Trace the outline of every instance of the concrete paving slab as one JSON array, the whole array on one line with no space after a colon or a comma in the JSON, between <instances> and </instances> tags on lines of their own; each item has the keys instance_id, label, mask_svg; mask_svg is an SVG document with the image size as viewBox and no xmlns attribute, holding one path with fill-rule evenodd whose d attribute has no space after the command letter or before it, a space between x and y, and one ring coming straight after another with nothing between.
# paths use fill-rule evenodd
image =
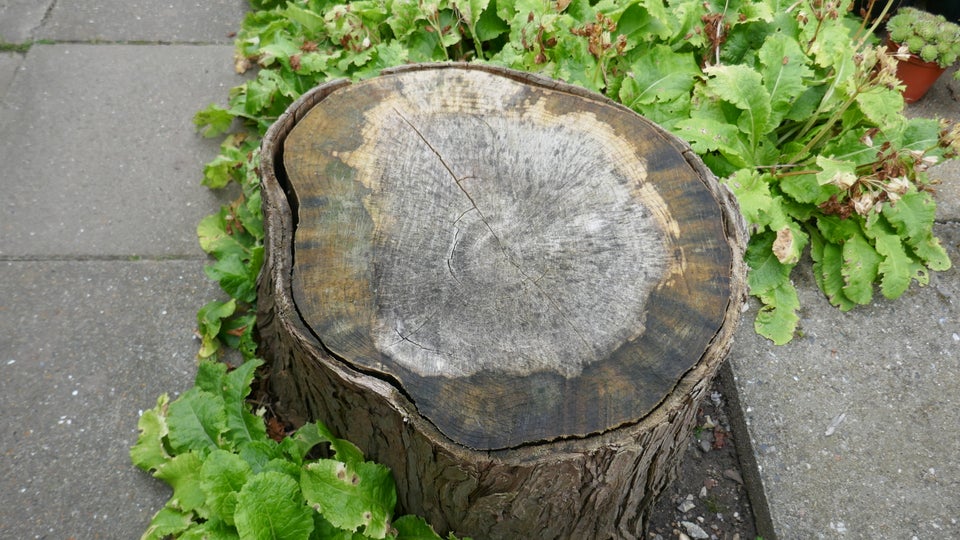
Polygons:
<instances>
[{"instance_id":1,"label":"concrete paving slab","mask_svg":"<svg viewBox=\"0 0 960 540\"><path fill-rule=\"evenodd\" d=\"M164 46L56 44L32 46L7 92L5 108L0 109L0 162L6 165L0 177L4 218L0 225L0 256L173 256L197 252L196 223L226 200L200 185L203 164L215 157L219 142L200 138L191 122L194 113L212 102L225 103L229 88L243 82L233 71L231 46Z\"/></svg>"},{"instance_id":2,"label":"concrete paving slab","mask_svg":"<svg viewBox=\"0 0 960 540\"><path fill-rule=\"evenodd\" d=\"M33 31L38 27L55 0L0 0L0 41L11 43L22 43L31 39Z\"/></svg>"},{"instance_id":3,"label":"concrete paving slab","mask_svg":"<svg viewBox=\"0 0 960 540\"><path fill-rule=\"evenodd\" d=\"M814 283L809 265L794 272L802 306L801 337L780 348L753 333L752 322L756 306L747 314L729 358L777 538L784 540L860 538L909 539L960 538L960 434L957 411L960 406L960 270L931 273L928 287L914 287L895 302L878 297L874 303L844 314L831 307ZM960 261L960 223L941 224L934 229L955 262Z\"/></svg>"},{"instance_id":4,"label":"concrete paving slab","mask_svg":"<svg viewBox=\"0 0 960 540\"><path fill-rule=\"evenodd\" d=\"M131 466L127 450L136 440L138 411L153 407L160 393L176 393L192 386L198 342L193 336L197 309L208 300L220 297L216 285L206 280L202 272L203 259L168 261L94 261L0 262L0 374L0 453L3 457L3 472L0 476L0 539L50 538L139 538L152 516L170 497L165 485Z\"/></svg>"},{"instance_id":5,"label":"concrete paving slab","mask_svg":"<svg viewBox=\"0 0 960 540\"><path fill-rule=\"evenodd\" d=\"M17 70L21 64L23 59L23 55L15 53L0 53L0 109L4 108L5 99L7 90L11 85Z\"/></svg>"},{"instance_id":6,"label":"concrete paving slab","mask_svg":"<svg viewBox=\"0 0 960 540\"><path fill-rule=\"evenodd\" d=\"M36 33L38 38L51 39L59 41L122 41L180 43L190 42L232 44L231 34L237 30L249 3L245 0L58 0L51 10L43 25Z\"/></svg>"}]
</instances>

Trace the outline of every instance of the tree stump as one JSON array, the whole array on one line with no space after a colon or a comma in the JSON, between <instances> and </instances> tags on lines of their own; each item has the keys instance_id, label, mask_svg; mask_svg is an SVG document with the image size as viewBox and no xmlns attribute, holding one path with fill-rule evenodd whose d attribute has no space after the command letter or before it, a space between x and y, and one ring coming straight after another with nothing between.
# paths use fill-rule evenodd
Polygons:
<instances>
[{"instance_id":1,"label":"tree stump","mask_svg":"<svg viewBox=\"0 0 960 540\"><path fill-rule=\"evenodd\" d=\"M289 418L320 421L394 471L401 510L424 516L439 531L481 538L641 538L653 500L674 476L699 403L731 344L744 296L744 228L735 202L684 143L624 107L583 89L528 74L478 64L407 65L360 83L333 81L306 94L277 121L263 141L261 163L267 256L259 284L258 330L272 391Z\"/></svg>"}]
</instances>

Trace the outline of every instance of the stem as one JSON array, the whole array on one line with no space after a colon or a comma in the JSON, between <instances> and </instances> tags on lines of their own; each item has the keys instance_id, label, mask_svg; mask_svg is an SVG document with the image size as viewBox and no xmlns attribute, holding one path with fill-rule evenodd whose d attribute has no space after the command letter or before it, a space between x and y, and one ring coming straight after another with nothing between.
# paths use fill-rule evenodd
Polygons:
<instances>
[{"instance_id":1,"label":"stem","mask_svg":"<svg viewBox=\"0 0 960 540\"><path fill-rule=\"evenodd\" d=\"M483 54L480 41L476 34L474 27L472 25L468 25L468 26L477 56L477 60L486 60Z\"/></svg>"},{"instance_id":2,"label":"stem","mask_svg":"<svg viewBox=\"0 0 960 540\"><path fill-rule=\"evenodd\" d=\"M792 157L791 161L799 157L808 153L828 134L830 130L840 119L845 112L855 101L857 93L852 96L837 110L831 116L816 135L797 153Z\"/></svg>"},{"instance_id":3,"label":"stem","mask_svg":"<svg viewBox=\"0 0 960 540\"><path fill-rule=\"evenodd\" d=\"M785 172L776 174L777 178L783 178L793 176L810 175L814 175L821 171L813 169L805 170Z\"/></svg>"},{"instance_id":4,"label":"stem","mask_svg":"<svg viewBox=\"0 0 960 540\"><path fill-rule=\"evenodd\" d=\"M874 34L877 28L887 15L893 5L895 0L888 0L880 14L874 21L868 32L862 33L868 18L877 0L871 0L867 13L867 17L865 17L861 26L856 35L860 36L857 42L856 49L859 50L865 43L868 36Z\"/></svg>"}]
</instances>

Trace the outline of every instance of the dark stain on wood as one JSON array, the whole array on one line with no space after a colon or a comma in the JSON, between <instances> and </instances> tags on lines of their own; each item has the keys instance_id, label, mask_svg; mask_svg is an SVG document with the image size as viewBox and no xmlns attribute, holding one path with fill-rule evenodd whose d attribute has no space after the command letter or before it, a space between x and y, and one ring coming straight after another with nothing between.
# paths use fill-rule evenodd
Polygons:
<instances>
[{"instance_id":1,"label":"dark stain on wood","mask_svg":"<svg viewBox=\"0 0 960 540\"><path fill-rule=\"evenodd\" d=\"M315 105L298 123L285 142L284 165L299 202L293 277L295 302L309 327L327 349L356 368L390 377L414 402L418 410L452 440L475 449L496 449L603 432L642 419L698 360L722 323L730 292L730 255L718 201L672 139L656 126L612 103L516 81L481 71L437 71L400 73L340 88Z\"/></svg>"}]
</instances>

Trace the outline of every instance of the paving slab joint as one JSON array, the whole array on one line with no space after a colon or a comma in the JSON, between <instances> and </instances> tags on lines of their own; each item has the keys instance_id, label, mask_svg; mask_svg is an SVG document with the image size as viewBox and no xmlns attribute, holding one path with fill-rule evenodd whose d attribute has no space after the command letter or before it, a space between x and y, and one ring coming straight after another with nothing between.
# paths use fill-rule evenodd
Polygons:
<instances>
[{"instance_id":1,"label":"paving slab joint","mask_svg":"<svg viewBox=\"0 0 960 540\"><path fill-rule=\"evenodd\" d=\"M737 457L739 461L742 477L749 500L755 524L757 535L765 540L776 540L777 538L770 510L749 431L746 423L743 406L740 400L729 359L721 365L718 374L719 383L727 403L727 415L735 444Z\"/></svg>"}]
</instances>

